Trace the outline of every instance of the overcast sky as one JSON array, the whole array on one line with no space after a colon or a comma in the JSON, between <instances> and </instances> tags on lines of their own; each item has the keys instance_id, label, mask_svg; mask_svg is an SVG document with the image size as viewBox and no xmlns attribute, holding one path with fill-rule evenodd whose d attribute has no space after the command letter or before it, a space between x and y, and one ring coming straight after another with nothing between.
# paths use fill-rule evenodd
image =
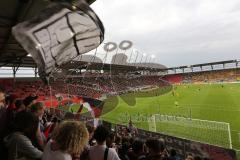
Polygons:
<instances>
[{"instance_id":1,"label":"overcast sky","mask_svg":"<svg viewBox=\"0 0 240 160\"><path fill-rule=\"evenodd\" d=\"M142 53L150 55L154 54L156 58L155 62L163 64L169 67L176 66L212 62L224 60L240 59L240 0L97 0L92 6L104 24L106 30L105 35L105 42L112 41L119 42L126 39L133 41L134 47Z\"/></svg>"}]
</instances>

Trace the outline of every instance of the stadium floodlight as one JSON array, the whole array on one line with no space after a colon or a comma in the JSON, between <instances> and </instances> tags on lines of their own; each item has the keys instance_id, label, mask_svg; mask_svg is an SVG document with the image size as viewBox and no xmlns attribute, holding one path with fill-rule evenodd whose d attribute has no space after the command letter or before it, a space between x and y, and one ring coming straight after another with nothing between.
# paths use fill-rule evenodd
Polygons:
<instances>
[{"instance_id":1,"label":"stadium floodlight","mask_svg":"<svg viewBox=\"0 0 240 160\"><path fill-rule=\"evenodd\" d=\"M149 58L148 63L151 63L151 61L154 57L154 55L151 55Z\"/></svg>"},{"instance_id":2,"label":"stadium floodlight","mask_svg":"<svg viewBox=\"0 0 240 160\"><path fill-rule=\"evenodd\" d=\"M147 63L148 57L147 53L146 56L145 63Z\"/></svg>"},{"instance_id":3,"label":"stadium floodlight","mask_svg":"<svg viewBox=\"0 0 240 160\"><path fill-rule=\"evenodd\" d=\"M153 63L155 56L153 53L151 56L151 58L149 62L149 64L152 60L152 64Z\"/></svg>"}]
</instances>

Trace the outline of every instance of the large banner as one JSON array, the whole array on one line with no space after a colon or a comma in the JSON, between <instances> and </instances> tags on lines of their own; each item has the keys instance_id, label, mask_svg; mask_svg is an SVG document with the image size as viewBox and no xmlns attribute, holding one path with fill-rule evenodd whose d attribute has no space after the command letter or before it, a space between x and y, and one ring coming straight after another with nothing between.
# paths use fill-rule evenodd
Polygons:
<instances>
[{"instance_id":1,"label":"large banner","mask_svg":"<svg viewBox=\"0 0 240 160\"><path fill-rule=\"evenodd\" d=\"M12 28L12 32L15 38L28 53L32 55L32 57L36 63L38 68L40 78L47 83L49 78L50 74L54 72L56 67L69 62L75 58L80 55L88 52L98 47L102 42L104 38L104 28L102 23L96 14L84 0L77 0L76 6L66 3L52 3L36 16L31 19L18 24Z\"/></svg>"}]
</instances>

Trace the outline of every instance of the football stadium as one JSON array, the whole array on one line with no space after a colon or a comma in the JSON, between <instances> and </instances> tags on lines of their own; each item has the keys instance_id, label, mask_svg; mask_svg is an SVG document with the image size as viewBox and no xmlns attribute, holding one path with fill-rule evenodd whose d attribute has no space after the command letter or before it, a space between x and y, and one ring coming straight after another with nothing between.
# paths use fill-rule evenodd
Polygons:
<instances>
[{"instance_id":1,"label":"football stadium","mask_svg":"<svg viewBox=\"0 0 240 160\"><path fill-rule=\"evenodd\" d=\"M146 54L136 49L135 40L106 41L104 20L99 18L91 6L98 2L91 0L9 0L0 2L0 66L0 159L7 160L49 160L53 159L60 160L179 160L240 160L240 60L235 58L216 61L214 58L203 63L194 63L170 67L157 58L158 54Z\"/></svg>"}]
</instances>

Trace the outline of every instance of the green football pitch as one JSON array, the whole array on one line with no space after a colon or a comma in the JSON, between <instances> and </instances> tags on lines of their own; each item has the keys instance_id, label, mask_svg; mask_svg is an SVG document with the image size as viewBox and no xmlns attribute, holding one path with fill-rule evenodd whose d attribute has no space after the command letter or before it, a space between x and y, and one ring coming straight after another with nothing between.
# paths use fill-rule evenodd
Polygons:
<instances>
[{"instance_id":1,"label":"green football pitch","mask_svg":"<svg viewBox=\"0 0 240 160\"><path fill-rule=\"evenodd\" d=\"M231 140L233 148L239 150L240 148L240 83L234 84L204 84L188 85L175 86L173 91L160 95L154 93L162 89L160 89L143 93L147 96L138 96L142 93L129 93L122 96L112 97L106 100L101 118L102 119L117 124L127 124L130 118L137 127L147 130L152 128L159 132L170 135L202 142L230 148ZM160 119L152 121L148 119L154 114L158 114L158 119L160 116Z\"/></svg>"}]
</instances>

